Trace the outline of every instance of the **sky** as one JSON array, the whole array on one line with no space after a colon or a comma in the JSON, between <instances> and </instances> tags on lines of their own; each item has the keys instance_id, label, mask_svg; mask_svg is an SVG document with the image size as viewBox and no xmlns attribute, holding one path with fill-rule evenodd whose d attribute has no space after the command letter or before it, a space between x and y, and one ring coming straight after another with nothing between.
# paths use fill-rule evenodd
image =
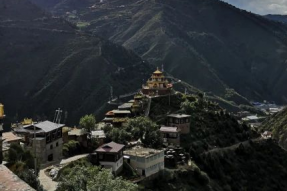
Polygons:
<instances>
[{"instance_id":1,"label":"sky","mask_svg":"<svg viewBox=\"0 0 287 191\"><path fill-rule=\"evenodd\" d=\"M282 14L287 15L287 0L222 0L224 1L235 6L239 8L244 9L248 11L262 15L271 14Z\"/></svg>"}]
</instances>

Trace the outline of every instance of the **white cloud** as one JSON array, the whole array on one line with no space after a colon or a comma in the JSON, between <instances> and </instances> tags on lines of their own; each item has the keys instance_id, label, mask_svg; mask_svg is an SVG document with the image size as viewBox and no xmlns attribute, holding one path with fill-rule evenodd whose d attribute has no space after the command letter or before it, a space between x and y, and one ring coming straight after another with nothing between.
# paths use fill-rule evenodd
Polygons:
<instances>
[{"instance_id":1,"label":"white cloud","mask_svg":"<svg viewBox=\"0 0 287 191\"><path fill-rule=\"evenodd\" d=\"M255 13L264 15L265 14L287 14L287 0L222 0L224 1L234 5L242 9L244 9Z\"/></svg>"}]
</instances>

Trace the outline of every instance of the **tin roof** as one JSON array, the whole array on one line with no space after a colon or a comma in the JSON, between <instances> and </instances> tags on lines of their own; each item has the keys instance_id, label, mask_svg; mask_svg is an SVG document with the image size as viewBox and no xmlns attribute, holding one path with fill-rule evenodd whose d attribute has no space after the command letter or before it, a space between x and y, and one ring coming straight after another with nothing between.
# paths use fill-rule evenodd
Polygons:
<instances>
[{"instance_id":1,"label":"tin roof","mask_svg":"<svg viewBox=\"0 0 287 191\"><path fill-rule=\"evenodd\" d=\"M106 144L105 144L101 146L96 149L96 152L101 152L112 153L116 153L123 149L126 146L124 145L113 142L111 142Z\"/></svg>"},{"instance_id":2,"label":"tin roof","mask_svg":"<svg viewBox=\"0 0 287 191\"><path fill-rule=\"evenodd\" d=\"M64 124L57 124L50 121L45 121L38 123L34 124L34 126L46 132L49 132L65 126Z\"/></svg>"}]
</instances>

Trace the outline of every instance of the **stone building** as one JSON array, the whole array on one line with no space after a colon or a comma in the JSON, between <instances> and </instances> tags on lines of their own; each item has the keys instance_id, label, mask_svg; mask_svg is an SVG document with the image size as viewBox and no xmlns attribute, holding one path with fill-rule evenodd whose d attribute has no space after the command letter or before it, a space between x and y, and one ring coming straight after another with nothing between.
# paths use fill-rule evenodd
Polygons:
<instances>
[{"instance_id":1,"label":"stone building","mask_svg":"<svg viewBox=\"0 0 287 191\"><path fill-rule=\"evenodd\" d=\"M64 124L58 124L48 121L44 121L42 122L36 123L29 125L22 126L22 125L19 126L15 128L14 127L14 131L18 136L22 136L22 138L25 144L24 144L26 148L30 150L34 153L36 153L36 157L39 163L42 164L58 161L62 159L62 148L63 144L62 133L62 129L64 126Z\"/></svg>"}]
</instances>

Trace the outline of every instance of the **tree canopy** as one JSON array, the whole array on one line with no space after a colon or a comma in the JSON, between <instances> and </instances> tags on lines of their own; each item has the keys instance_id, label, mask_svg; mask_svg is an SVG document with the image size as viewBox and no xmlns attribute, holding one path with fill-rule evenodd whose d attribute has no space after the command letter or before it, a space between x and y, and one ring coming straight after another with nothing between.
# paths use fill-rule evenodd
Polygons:
<instances>
[{"instance_id":1,"label":"tree canopy","mask_svg":"<svg viewBox=\"0 0 287 191\"><path fill-rule=\"evenodd\" d=\"M81 118L79 123L80 127L85 129L89 132L90 132L95 128L96 120L94 115L90 114L91 115L86 115L82 117Z\"/></svg>"},{"instance_id":2,"label":"tree canopy","mask_svg":"<svg viewBox=\"0 0 287 191\"><path fill-rule=\"evenodd\" d=\"M127 123L121 128L106 127L105 132L107 133L107 137L116 142L120 143L125 144L129 141L135 140L139 140L140 139L142 143L146 146L156 148L161 147L162 143L162 138L161 138L158 125L150 120L149 118L143 117L138 117L133 119L129 119Z\"/></svg>"},{"instance_id":3,"label":"tree canopy","mask_svg":"<svg viewBox=\"0 0 287 191\"><path fill-rule=\"evenodd\" d=\"M138 186L128 181L124 180L120 177L114 177L110 171L106 169L100 169L99 167L95 166L84 167L80 166L75 166L71 171L69 174L62 176L60 182L56 191L68 191L66 190L73 191L134 191L138 190Z\"/></svg>"}]
</instances>

